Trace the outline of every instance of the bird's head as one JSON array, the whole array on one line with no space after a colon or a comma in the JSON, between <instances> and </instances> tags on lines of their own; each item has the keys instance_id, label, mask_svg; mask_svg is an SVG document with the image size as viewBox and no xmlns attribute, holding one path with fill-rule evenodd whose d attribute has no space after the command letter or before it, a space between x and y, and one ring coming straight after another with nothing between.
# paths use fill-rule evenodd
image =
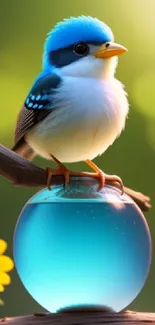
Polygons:
<instances>
[{"instance_id":1,"label":"bird's head","mask_svg":"<svg viewBox=\"0 0 155 325\"><path fill-rule=\"evenodd\" d=\"M76 18L72 17L57 24L53 30L48 35L44 48L43 65L43 69L51 70L55 69L62 75L78 77L84 77L107 78L114 75L117 64L117 56L127 51L126 48L118 44L114 43L114 37L112 31L106 24L95 18L84 16L80 16Z\"/></svg>"}]
</instances>

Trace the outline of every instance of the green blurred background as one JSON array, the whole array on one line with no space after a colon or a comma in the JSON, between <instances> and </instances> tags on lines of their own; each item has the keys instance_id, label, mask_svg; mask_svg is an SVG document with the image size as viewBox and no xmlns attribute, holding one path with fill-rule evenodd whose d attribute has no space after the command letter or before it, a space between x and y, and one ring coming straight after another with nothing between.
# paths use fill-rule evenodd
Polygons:
<instances>
[{"instance_id":1,"label":"green blurred background","mask_svg":"<svg viewBox=\"0 0 155 325\"><path fill-rule=\"evenodd\" d=\"M111 27L115 35L115 40L128 48L129 52L121 57L117 71L117 78L123 82L129 95L130 107L130 112L125 131L112 147L101 157L96 159L96 163L108 173L118 174L127 186L143 192L151 196L153 208L146 216L151 231L153 243L155 239L155 178L154 174L155 162L155 21L154 17L155 7L155 0L97 0L93 1L83 0L74 1L64 0L55 1L49 0L0 0L0 36L1 40L0 49L0 101L1 105L0 128L0 142L5 145L11 147L13 143L13 135L16 116L36 76L40 71L43 45L46 34L56 22L65 17L81 15L81 14L95 16L102 20ZM13 232L19 213L29 197L35 193L37 189L14 188L10 182L1 177L0 182L0 237L6 240L9 245L7 253L11 256ZM12 283L0 297L5 301L5 306L0 308L0 316L11 316L38 312L43 310L25 290L14 269L12 273ZM154 256L149 277L142 291L128 309L155 312L155 256ZM86 165L82 164L70 166L74 169L84 169ZM48 163L38 158L35 162L45 167Z\"/></svg>"}]
</instances>

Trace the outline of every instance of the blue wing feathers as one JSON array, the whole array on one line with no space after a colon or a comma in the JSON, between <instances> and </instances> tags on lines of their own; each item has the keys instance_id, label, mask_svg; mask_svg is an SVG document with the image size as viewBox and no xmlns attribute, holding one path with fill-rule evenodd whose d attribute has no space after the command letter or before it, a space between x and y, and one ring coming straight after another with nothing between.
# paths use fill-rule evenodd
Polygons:
<instances>
[{"instance_id":1,"label":"blue wing feathers","mask_svg":"<svg viewBox=\"0 0 155 325\"><path fill-rule=\"evenodd\" d=\"M35 81L25 101L24 105L27 109L34 110L49 109L51 102L51 96L54 89L58 87L61 81L61 78L55 74L48 74L44 72L45 73L40 74Z\"/></svg>"}]
</instances>

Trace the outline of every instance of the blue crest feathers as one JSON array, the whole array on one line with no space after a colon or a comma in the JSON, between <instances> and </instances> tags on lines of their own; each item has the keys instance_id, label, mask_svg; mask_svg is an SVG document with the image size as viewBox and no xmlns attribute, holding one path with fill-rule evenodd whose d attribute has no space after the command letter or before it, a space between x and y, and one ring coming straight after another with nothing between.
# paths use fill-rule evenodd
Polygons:
<instances>
[{"instance_id":1,"label":"blue crest feathers","mask_svg":"<svg viewBox=\"0 0 155 325\"><path fill-rule=\"evenodd\" d=\"M110 28L104 23L96 18L88 16L80 16L78 17L73 17L65 19L61 22L57 23L55 27L48 34L44 47L44 61L45 61L48 53L68 46L80 41L84 41L90 43L98 44L102 44L109 41L113 41L114 37L112 32Z\"/></svg>"}]
</instances>

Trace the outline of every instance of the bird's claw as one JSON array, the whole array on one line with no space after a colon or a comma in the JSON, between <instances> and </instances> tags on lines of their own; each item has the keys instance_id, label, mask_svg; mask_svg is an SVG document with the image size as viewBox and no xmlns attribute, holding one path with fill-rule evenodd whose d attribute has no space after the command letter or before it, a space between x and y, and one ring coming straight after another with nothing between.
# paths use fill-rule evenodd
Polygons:
<instances>
[{"instance_id":1,"label":"bird's claw","mask_svg":"<svg viewBox=\"0 0 155 325\"><path fill-rule=\"evenodd\" d=\"M102 170L99 169L97 172L92 175L92 177L96 178L97 180L98 178L99 184L98 191L99 191L104 187L105 183L111 183L118 182L120 184L121 194L122 196L124 193L124 188L123 183L120 177L119 177L115 175L109 175L105 174Z\"/></svg>"},{"instance_id":2,"label":"bird's claw","mask_svg":"<svg viewBox=\"0 0 155 325\"><path fill-rule=\"evenodd\" d=\"M51 189L51 184L52 176L55 175L60 175L64 176L64 186L66 186L69 182L69 170L64 166L62 166L60 167L56 169L55 169L48 167L46 168L47 178L47 187L50 191Z\"/></svg>"},{"instance_id":3,"label":"bird's claw","mask_svg":"<svg viewBox=\"0 0 155 325\"><path fill-rule=\"evenodd\" d=\"M91 175L94 178L98 179L99 183L100 183L98 188L98 192L99 191L104 187L105 183L111 183L118 182L120 184L120 188L122 192L121 191L121 195L123 195L124 191L123 183L120 177L113 175L108 175L106 174L94 164L95 163L88 159L85 161L95 172L95 173Z\"/></svg>"},{"instance_id":4,"label":"bird's claw","mask_svg":"<svg viewBox=\"0 0 155 325\"><path fill-rule=\"evenodd\" d=\"M115 175L110 175L104 174L105 176L105 182L109 183L113 183L116 182L120 184L121 195L125 194L124 193L124 186L122 181L120 177Z\"/></svg>"}]
</instances>

